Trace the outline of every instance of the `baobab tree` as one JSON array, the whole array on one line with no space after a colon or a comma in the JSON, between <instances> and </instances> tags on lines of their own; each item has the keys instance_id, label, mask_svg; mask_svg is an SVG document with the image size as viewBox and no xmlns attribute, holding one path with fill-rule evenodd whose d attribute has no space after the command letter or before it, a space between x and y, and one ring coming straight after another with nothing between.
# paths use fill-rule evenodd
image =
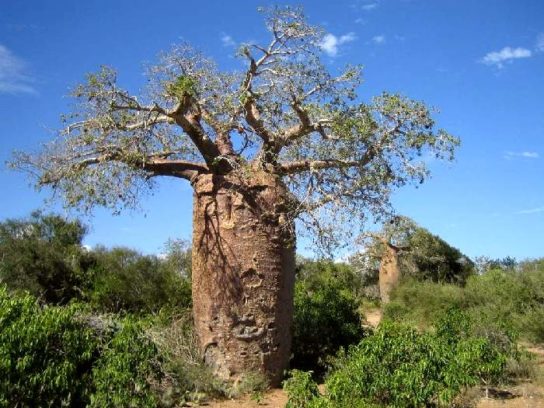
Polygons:
<instances>
[{"instance_id":1,"label":"baobab tree","mask_svg":"<svg viewBox=\"0 0 544 408\"><path fill-rule=\"evenodd\" d=\"M377 278L381 300L384 304L389 302L392 290L399 284L402 279L407 277L420 280L427 280L464 285L469 276L474 273L474 264L468 257L439 237L420 226L408 217L396 215L383 224L383 228L377 232L364 232L360 237L360 242L365 246L365 250L352 256L352 261L359 273L366 277L366 281L373 281Z\"/></svg>"},{"instance_id":2,"label":"baobab tree","mask_svg":"<svg viewBox=\"0 0 544 408\"><path fill-rule=\"evenodd\" d=\"M379 293L382 303L389 303L391 292L399 284L401 277L401 263L400 254L410 249L409 241L417 226L411 219L401 216L394 216L384 223L382 230L378 232L366 232L361 235L360 240L366 247L364 252L355 255L352 262L356 265L362 266L361 273L374 275L373 265L377 260L379 264L377 272Z\"/></svg>"},{"instance_id":3,"label":"baobab tree","mask_svg":"<svg viewBox=\"0 0 544 408\"><path fill-rule=\"evenodd\" d=\"M311 231L323 247L335 241L346 220L387 212L391 190L411 182L422 182L428 174L424 162L417 157L429 153L450 160L458 140L444 131L436 129L430 110L422 103L394 94L383 94L366 103L358 100L356 92L361 82L360 67L351 66L333 76L321 59L322 30L308 23L299 8L276 8L265 11L265 24L271 38L267 44L244 44L237 53L243 62L239 70L223 73L212 61L184 43L161 56L158 64L148 70L148 89L138 97L118 85L114 69L103 67L74 89L75 106L58 138L36 154L18 153L13 160L14 167L32 172L39 186L49 186L64 198L65 204L87 210L99 205L116 211L136 205L140 194L153 187L157 176L173 177L189 181L193 189L192 283L195 326L204 358L221 377L233 380L250 371L261 371L276 385L289 362L295 259L295 224L303 231Z\"/></svg>"}]
</instances>

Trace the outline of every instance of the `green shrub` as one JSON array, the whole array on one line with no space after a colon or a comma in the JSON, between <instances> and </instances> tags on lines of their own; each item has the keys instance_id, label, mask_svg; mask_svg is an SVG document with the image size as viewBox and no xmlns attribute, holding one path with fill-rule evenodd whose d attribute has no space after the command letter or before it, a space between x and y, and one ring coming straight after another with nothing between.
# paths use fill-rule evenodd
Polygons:
<instances>
[{"instance_id":1,"label":"green shrub","mask_svg":"<svg viewBox=\"0 0 544 408\"><path fill-rule=\"evenodd\" d=\"M39 212L33 212L29 218L18 220L6 220L0 224L0 283L6 284L11 292L22 291L27 291L48 303L64 304L73 299L81 299L83 293L87 288L90 282L89 270L91 261L80 245L87 229L78 221L70 221L56 215L44 215Z\"/></svg>"},{"instance_id":2,"label":"green shrub","mask_svg":"<svg viewBox=\"0 0 544 408\"><path fill-rule=\"evenodd\" d=\"M298 373L285 384L292 406L298 408L313 407L368 407L377 406L398 407L447 406L463 388L479 384L493 384L503 377L508 356L486 339L472 336L467 316L457 311L449 311L443 319L439 319L434 332L420 332L407 326L385 321L374 334L362 340L358 345L351 348L348 353L340 353L332 371L326 381L326 395L320 396L315 393L315 386L309 382L309 377Z\"/></svg>"},{"instance_id":3,"label":"green shrub","mask_svg":"<svg viewBox=\"0 0 544 408\"><path fill-rule=\"evenodd\" d=\"M442 312L454 306L465 311L475 323L474 328L476 334L490 339L498 344L506 332L509 337L518 336L525 340L536 342L544 342L544 267L540 260L521 263L518 270L506 269L489 270L483 274L470 277L464 288L455 285L405 280L393 291L391 302L384 307L384 317L389 320L407 322L420 327L426 327L433 324Z\"/></svg>"},{"instance_id":4,"label":"green shrub","mask_svg":"<svg viewBox=\"0 0 544 408\"><path fill-rule=\"evenodd\" d=\"M154 344L145 336L141 324L131 318L125 318L120 323L120 328L102 348L100 357L92 369L92 375L94 391L90 398L90 407L156 407L158 403L158 396L151 391L151 381L159 378L161 374L157 350Z\"/></svg>"},{"instance_id":5,"label":"green shrub","mask_svg":"<svg viewBox=\"0 0 544 408\"><path fill-rule=\"evenodd\" d=\"M156 407L159 399L158 392L151 386L158 383L162 374L157 350L153 342L146 337L143 324L132 319L104 319L98 316L87 315L78 305L64 306L42 306L30 295L10 295L5 287L0 288L0 407L30 406L50 407L79 406L104 407Z\"/></svg>"},{"instance_id":6,"label":"green shrub","mask_svg":"<svg viewBox=\"0 0 544 408\"><path fill-rule=\"evenodd\" d=\"M8 295L6 287L0 287L0 406L41 406L46 407L81 406L86 402L91 389L90 367L96 356L97 342L91 331L75 318L76 307L41 307L31 295L16 297Z\"/></svg>"},{"instance_id":7,"label":"green shrub","mask_svg":"<svg viewBox=\"0 0 544 408\"><path fill-rule=\"evenodd\" d=\"M318 375L323 373L325 366L325 360L327 356L334 355L340 347L344 347L356 343L363 337L364 333L362 328L361 317L358 312L359 302L334 279L322 280L319 285L314 282L312 290L306 282L297 282L295 288L294 308L293 353L292 367L307 370L314 370Z\"/></svg>"},{"instance_id":8,"label":"green shrub","mask_svg":"<svg viewBox=\"0 0 544 408\"><path fill-rule=\"evenodd\" d=\"M231 393L225 383L215 378L209 367L204 364L204 360L199 348L191 317L187 312L167 322L161 321L148 330L150 337L157 346L163 362L164 371L169 374L166 380L168 391L163 397L165 402L176 401L191 401L198 400L206 396L223 397L227 396Z\"/></svg>"},{"instance_id":9,"label":"green shrub","mask_svg":"<svg viewBox=\"0 0 544 408\"><path fill-rule=\"evenodd\" d=\"M472 277L468 280L465 290L465 294L467 306L467 312L475 319L480 320L480 326L495 327L502 331L517 332L522 339L538 342L544 341L544 325L542 317L544 316L544 268L540 268L537 262L534 269L525 264L526 269L517 270L506 270L498 269L489 271L479 276Z\"/></svg>"},{"instance_id":10,"label":"green shrub","mask_svg":"<svg viewBox=\"0 0 544 408\"><path fill-rule=\"evenodd\" d=\"M96 262L92 291L89 296L92 305L99 311L106 312L157 313L161 308L180 309L189 307L191 303L191 288L190 281L179 272L172 267L173 263L162 261L154 256L145 256L133 250L125 248L116 248L109 250L100 248L92 252Z\"/></svg>"},{"instance_id":11,"label":"green shrub","mask_svg":"<svg viewBox=\"0 0 544 408\"><path fill-rule=\"evenodd\" d=\"M290 377L283 383L283 387L288 396L288 402L285 408L305 408L311 406L312 402L317 400L320 395L317 385L312 378L311 372L307 372L294 369L290 373Z\"/></svg>"},{"instance_id":12,"label":"green shrub","mask_svg":"<svg viewBox=\"0 0 544 408\"><path fill-rule=\"evenodd\" d=\"M390 302L384 306L384 318L395 321L404 322L408 322L419 327L425 327L434 323L437 317L453 307L460 308L465 308L465 297L463 289L457 285L408 279L401 282L399 286L393 290Z\"/></svg>"}]
</instances>

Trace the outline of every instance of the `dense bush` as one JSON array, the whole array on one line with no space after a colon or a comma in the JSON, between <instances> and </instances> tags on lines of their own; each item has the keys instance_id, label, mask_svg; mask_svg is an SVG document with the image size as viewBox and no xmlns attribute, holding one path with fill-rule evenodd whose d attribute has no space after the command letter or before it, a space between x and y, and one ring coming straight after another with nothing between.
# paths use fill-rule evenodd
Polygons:
<instances>
[{"instance_id":1,"label":"dense bush","mask_svg":"<svg viewBox=\"0 0 544 408\"><path fill-rule=\"evenodd\" d=\"M436 283L428 281L421 281L410 279L405 279L398 287L393 290L391 300L388 304L384 305L384 318L395 321L409 323L420 327L424 327L434 323L437 317L443 312L453 307L465 308L465 297L463 289L457 285L442 283Z\"/></svg>"},{"instance_id":2,"label":"dense bush","mask_svg":"<svg viewBox=\"0 0 544 408\"><path fill-rule=\"evenodd\" d=\"M463 285L469 277L473 275L475 271L474 264L469 258L456 248L452 246L438 236L431 233L427 230L423 228L416 228L414 232L410 235L407 244L409 249L403 254L401 254L401 267L405 271L405 275L414 277L421 280L431 280L435 282L443 282Z\"/></svg>"},{"instance_id":3,"label":"dense bush","mask_svg":"<svg viewBox=\"0 0 544 408\"><path fill-rule=\"evenodd\" d=\"M357 272L350 264L339 262L334 262L330 260L317 260L317 261L300 258L297 263L296 273L297 281L301 282L305 282L306 286L311 290L321 286L328 281L335 281L338 286L355 297L359 297L362 293L365 285L364 277Z\"/></svg>"},{"instance_id":4,"label":"dense bush","mask_svg":"<svg viewBox=\"0 0 544 408\"><path fill-rule=\"evenodd\" d=\"M0 407L29 406L59 407L64 406L125 407L157 407L158 397L150 386L160 378L159 356L155 346L144 334L143 326L131 319L114 319L105 323L101 318L87 315L84 310L75 306L42 306L30 295L9 295L5 286L0 289Z\"/></svg>"},{"instance_id":5,"label":"dense bush","mask_svg":"<svg viewBox=\"0 0 544 408\"><path fill-rule=\"evenodd\" d=\"M0 288L0 406L50 406L54 407L81 405L88 399L92 383L90 367L96 356L98 343L90 330L75 319L75 307L40 307L32 296L11 297L4 286Z\"/></svg>"},{"instance_id":6,"label":"dense bush","mask_svg":"<svg viewBox=\"0 0 544 408\"><path fill-rule=\"evenodd\" d=\"M295 288L294 312L293 354L292 367L307 370L314 370L318 375L322 373L325 367L325 358L336 353L339 348L358 342L364 335L362 328L360 315L358 311L359 303L339 280L330 277L309 282L303 281L297 282Z\"/></svg>"},{"instance_id":7,"label":"dense bush","mask_svg":"<svg viewBox=\"0 0 544 408\"><path fill-rule=\"evenodd\" d=\"M162 308L185 308L191 305L191 292L190 281L176 268L177 264L169 261L168 256L165 261L153 256L145 256L133 250L125 248L114 248L110 250L98 248L93 251L95 262L92 287L89 296L92 305L98 310L108 312L156 313Z\"/></svg>"},{"instance_id":8,"label":"dense bush","mask_svg":"<svg viewBox=\"0 0 544 408\"><path fill-rule=\"evenodd\" d=\"M87 229L81 222L68 220L58 215L45 215L35 211L29 218L18 220L8 220L0 223L0 282L6 285L11 292L29 292L45 303L56 304L65 304L72 300L89 302L100 312L122 312L155 313L163 308L178 309L190 306L191 300L190 275L190 249L184 241L168 241L165 257L145 256L131 249L121 248L106 249L99 247L93 250L82 248L82 241Z\"/></svg>"},{"instance_id":9,"label":"dense bush","mask_svg":"<svg viewBox=\"0 0 544 408\"><path fill-rule=\"evenodd\" d=\"M39 212L34 212L29 218L18 220L6 220L0 224L0 283L4 283L12 291L27 291L49 303L63 304L74 298L81 298L82 293L87 289L90 281L89 268L92 261L80 245L86 229L79 221L70 221L56 215L44 215Z\"/></svg>"},{"instance_id":10,"label":"dense bush","mask_svg":"<svg viewBox=\"0 0 544 408\"><path fill-rule=\"evenodd\" d=\"M461 308L478 324L474 325L483 333L487 331L492 335L497 332L517 332L522 339L544 343L544 281L544 264L541 259L523 263L516 269L498 269L490 270L480 275L471 276L463 288L454 285L406 280L392 293L392 300L385 308L385 317L395 321L410 322L421 327L432 324L435 320L438 312L453 306Z\"/></svg>"},{"instance_id":11,"label":"dense bush","mask_svg":"<svg viewBox=\"0 0 544 408\"><path fill-rule=\"evenodd\" d=\"M324 396L316 395L316 388L309 380L308 376L298 373L286 382L285 388L288 392L290 404L293 408L320 407L365 407L378 406L399 407L446 406L464 387L480 384L490 384L500 380L503 375L508 355L485 338L472 336L467 316L457 311L451 311L438 322L434 332L419 332L411 327L386 321L374 334L364 339L356 346L339 356L332 372L325 382L326 392Z\"/></svg>"},{"instance_id":12,"label":"dense bush","mask_svg":"<svg viewBox=\"0 0 544 408\"><path fill-rule=\"evenodd\" d=\"M121 408L126 407L156 407L158 403L158 396L151 389L151 380L160 379L161 373L156 346L145 336L142 325L130 318L126 318L119 322L119 328L108 341L103 344L100 351L100 357L95 363L92 369L93 391L90 397L90 407L96 408L103 407Z\"/></svg>"}]
</instances>

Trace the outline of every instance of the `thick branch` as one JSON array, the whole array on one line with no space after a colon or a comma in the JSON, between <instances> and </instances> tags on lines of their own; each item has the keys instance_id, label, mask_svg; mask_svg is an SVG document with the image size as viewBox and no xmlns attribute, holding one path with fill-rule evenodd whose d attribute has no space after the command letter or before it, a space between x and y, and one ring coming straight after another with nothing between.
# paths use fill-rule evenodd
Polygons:
<instances>
[{"instance_id":1,"label":"thick branch","mask_svg":"<svg viewBox=\"0 0 544 408\"><path fill-rule=\"evenodd\" d=\"M163 175L177 177L191 180L196 176L200 174L209 172L209 168L203 164L180 160L156 159L145 160L142 166L144 170L152 172L154 176L159 175Z\"/></svg>"},{"instance_id":2,"label":"thick branch","mask_svg":"<svg viewBox=\"0 0 544 408\"><path fill-rule=\"evenodd\" d=\"M360 161L356 161L350 160L348 161L333 159L329 160L305 160L297 161L286 163L281 163L279 166L279 172L283 174L292 174L304 172L314 170L318 170L336 168L348 168L360 166L366 164L366 163Z\"/></svg>"},{"instance_id":3,"label":"thick branch","mask_svg":"<svg viewBox=\"0 0 544 408\"><path fill-rule=\"evenodd\" d=\"M196 175L209 172L209 168L204 164L181 160L175 160L165 159L163 155L153 155L146 157L138 158L128 155L124 155L119 151L114 150L109 152L86 158L75 161L70 167L72 171L79 171L85 168L107 162L115 161L123 163L130 167L141 169L147 172L152 176L169 176L192 180ZM39 182L40 185L54 184L64 178L64 173L55 173L55 169L43 172Z\"/></svg>"},{"instance_id":4,"label":"thick branch","mask_svg":"<svg viewBox=\"0 0 544 408\"><path fill-rule=\"evenodd\" d=\"M131 99L129 104L125 105L120 105L116 104L112 105L112 110L131 110L137 112L147 112L158 116L132 124L125 125L123 130L133 130L137 128L146 127L159 123L172 122L180 126L189 137L203 157L208 166L212 166L216 164L216 158L222 154L216 145L208 136L200 123L200 116L201 110L195 99L189 95L184 95L178 104L174 109L168 111L164 109L156 104L149 106L140 105L136 100ZM194 113L190 108L194 108L199 114Z\"/></svg>"}]
</instances>

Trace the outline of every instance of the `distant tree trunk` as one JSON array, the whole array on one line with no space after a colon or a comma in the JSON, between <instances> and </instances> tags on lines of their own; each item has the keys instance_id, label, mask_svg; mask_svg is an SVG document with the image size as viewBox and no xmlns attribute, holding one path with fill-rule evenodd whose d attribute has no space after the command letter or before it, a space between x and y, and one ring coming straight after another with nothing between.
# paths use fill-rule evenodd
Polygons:
<instances>
[{"instance_id":1,"label":"distant tree trunk","mask_svg":"<svg viewBox=\"0 0 544 408\"><path fill-rule=\"evenodd\" d=\"M398 254L400 249L388 242L384 242L384 251L381 258L379 273L379 279L380 297L383 303L389 303L391 291L397 286L400 278L400 270L398 260Z\"/></svg>"},{"instance_id":2,"label":"distant tree trunk","mask_svg":"<svg viewBox=\"0 0 544 408\"><path fill-rule=\"evenodd\" d=\"M221 378L238 381L242 374L254 371L263 373L275 385L279 384L290 357L295 261L295 238L293 226L285 215L288 203L288 191L279 178L267 173L257 173L242 181L239 176L201 175L193 182L194 192L192 273L194 320L201 348L206 361Z\"/></svg>"}]
</instances>

